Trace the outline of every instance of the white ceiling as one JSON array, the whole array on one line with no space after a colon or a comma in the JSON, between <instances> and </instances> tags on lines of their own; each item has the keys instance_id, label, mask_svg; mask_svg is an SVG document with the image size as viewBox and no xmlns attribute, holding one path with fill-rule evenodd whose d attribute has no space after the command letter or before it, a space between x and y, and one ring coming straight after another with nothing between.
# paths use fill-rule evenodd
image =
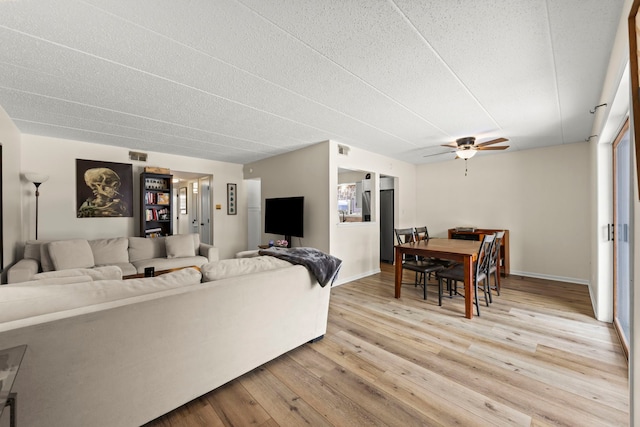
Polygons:
<instances>
[{"instance_id":1,"label":"white ceiling","mask_svg":"<svg viewBox=\"0 0 640 427\"><path fill-rule=\"evenodd\" d=\"M509 137L509 151L583 141L589 137L594 117L589 111L599 103L604 77L622 7L623 0L192 0L0 0L0 103L23 133L120 146L140 151L156 151L236 163L247 163L330 139L415 164L454 156L422 157L447 150L439 145L473 134L480 142L497 137Z\"/></svg>"}]
</instances>

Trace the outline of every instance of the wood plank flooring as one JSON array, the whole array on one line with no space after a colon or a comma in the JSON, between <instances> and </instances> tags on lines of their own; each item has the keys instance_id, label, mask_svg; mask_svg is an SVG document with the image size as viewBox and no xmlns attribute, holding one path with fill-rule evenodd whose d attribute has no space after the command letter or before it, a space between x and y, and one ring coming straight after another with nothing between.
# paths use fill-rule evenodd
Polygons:
<instances>
[{"instance_id":1,"label":"wood plank flooring","mask_svg":"<svg viewBox=\"0 0 640 427\"><path fill-rule=\"evenodd\" d=\"M442 307L437 306L437 286L429 286L428 301L422 300L422 290L413 286L411 273L405 273L401 300L393 298L393 267L383 263L381 273L334 288L331 297L328 331L324 339L316 343L304 345L209 393L149 423L147 427L210 426L420 426L624 426L629 424L629 398L626 360L613 326L595 320L586 286L512 276L503 280L502 293L489 308L481 304L481 316L470 320L464 318L463 298L444 298Z\"/></svg>"}]
</instances>

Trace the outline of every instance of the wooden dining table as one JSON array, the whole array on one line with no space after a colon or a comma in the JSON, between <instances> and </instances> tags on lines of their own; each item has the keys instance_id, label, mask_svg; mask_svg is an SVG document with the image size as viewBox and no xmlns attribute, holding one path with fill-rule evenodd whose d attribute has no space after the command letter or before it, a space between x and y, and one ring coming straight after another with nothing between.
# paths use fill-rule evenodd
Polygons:
<instances>
[{"instance_id":1,"label":"wooden dining table","mask_svg":"<svg viewBox=\"0 0 640 427\"><path fill-rule=\"evenodd\" d=\"M469 319L473 318L473 304L474 292L472 288L473 278L473 267L477 257L481 242L477 241L437 238L426 239L415 242L407 243L395 246L395 298L401 298L402 272L402 259L405 254L449 260L459 262L464 265L464 278L465 317Z\"/></svg>"}]
</instances>

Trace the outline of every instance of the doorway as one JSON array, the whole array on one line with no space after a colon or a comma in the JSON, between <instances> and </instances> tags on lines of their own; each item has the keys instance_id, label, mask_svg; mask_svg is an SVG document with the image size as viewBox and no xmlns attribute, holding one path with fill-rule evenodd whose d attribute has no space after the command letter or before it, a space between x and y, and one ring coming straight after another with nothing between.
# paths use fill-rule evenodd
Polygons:
<instances>
[{"instance_id":1,"label":"doorway","mask_svg":"<svg viewBox=\"0 0 640 427\"><path fill-rule=\"evenodd\" d=\"M380 181L380 261L390 263L394 263L394 247L395 243L394 228L395 219L394 214L395 206L394 177L381 176Z\"/></svg>"},{"instance_id":2,"label":"doorway","mask_svg":"<svg viewBox=\"0 0 640 427\"><path fill-rule=\"evenodd\" d=\"M631 145L628 119L613 144L613 192L614 218L613 229L614 257L614 325L621 340L627 357L629 357L631 309L631 270L632 262L631 258L632 214L632 178Z\"/></svg>"},{"instance_id":3,"label":"doorway","mask_svg":"<svg viewBox=\"0 0 640 427\"><path fill-rule=\"evenodd\" d=\"M212 204L213 197L212 192L212 184L213 176L205 174L190 172L172 171L174 192L176 199L174 217L176 221L174 229L174 234L186 234L195 233L199 234L201 243L213 244L213 237Z\"/></svg>"}]
</instances>

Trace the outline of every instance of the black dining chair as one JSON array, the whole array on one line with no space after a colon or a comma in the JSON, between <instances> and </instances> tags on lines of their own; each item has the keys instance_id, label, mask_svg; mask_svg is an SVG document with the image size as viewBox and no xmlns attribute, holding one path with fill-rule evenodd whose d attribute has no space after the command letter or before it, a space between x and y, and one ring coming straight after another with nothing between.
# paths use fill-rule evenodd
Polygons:
<instances>
[{"instance_id":1,"label":"black dining chair","mask_svg":"<svg viewBox=\"0 0 640 427\"><path fill-rule=\"evenodd\" d=\"M501 242L504 237L505 233L504 231L500 231L495 233L496 237L492 245L490 259L487 272L488 279L489 285L489 293L493 289L495 289L498 296L500 295L500 278L499 280L501 258L500 255L501 246ZM494 279L494 287L491 287L490 280L493 275Z\"/></svg>"},{"instance_id":2,"label":"black dining chair","mask_svg":"<svg viewBox=\"0 0 640 427\"><path fill-rule=\"evenodd\" d=\"M436 273L444 269L442 265L423 258L418 256L405 254L402 263L402 270L406 269L415 272L415 280L414 284L416 287L419 283L423 288L423 298L427 300L427 289L428 279L431 273ZM411 243L417 241L415 230L414 228L403 228L394 230L398 244ZM441 305L441 296L442 292L439 292L439 305Z\"/></svg>"},{"instance_id":3,"label":"black dining chair","mask_svg":"<svg viewBox=\"0 0 640 427\"><path fill-rule=\"evenodd\" d=\"M474 272L472 285L474 294L474 302L478 316L480 316L479 301L479 291L480 283L482 283L482 288L486 305L488 307L491 300L490 288L489 285L488 269L490 258L491 247L496 237L494 233L491 235L485 235L482 241L478 252L477 259L474 265ZM457 282L464 282L464 268L462 264L458 264L451 268L440 271L436 273L438 279L439 293L442 294L443 285L443 281L446 280L450 295L458 294L457 286Z\"/></svg>"},{"instance_id":4,"label":"black dining chair","mask_svg":"<svg viewBox=\"0 0 640 427\"><path fill-rule=\"evenodd\" d=\"M426 225L421 227L415 227L416 237L417 240L429 240L430 238ZM440 264L446 267L451 267L455 263L454 261L430 257L431 262Z\"/></svg>"}]
</instances>

